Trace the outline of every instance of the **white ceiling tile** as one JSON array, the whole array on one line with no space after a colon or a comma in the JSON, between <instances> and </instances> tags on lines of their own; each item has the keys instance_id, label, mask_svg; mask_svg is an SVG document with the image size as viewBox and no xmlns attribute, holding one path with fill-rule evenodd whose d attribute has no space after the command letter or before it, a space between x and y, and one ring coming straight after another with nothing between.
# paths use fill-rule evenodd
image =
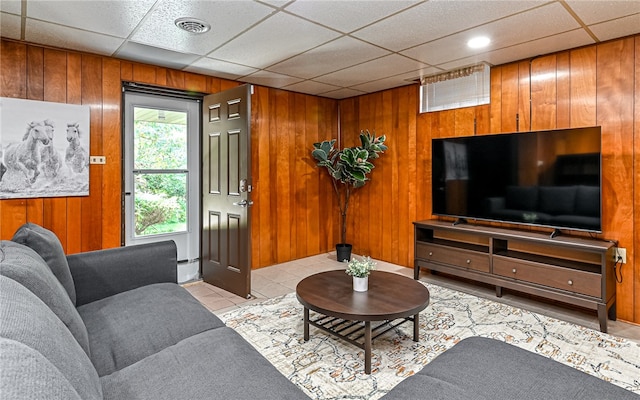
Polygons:
<instances>
[{"instance_id":1,"label":"white ceiling tile","mask_svg":"<svg viewBox=\"0 0 640 400\"><path fill-rule=\"evenodd\" d=\"M590 26L589 27L599 40L604 41L634 34L638 32L638 27L640 27L640 14L636 14L627 17L601 23Z\"/></svg>"},{"instance_id":2,"label":"white ceiling tile","mask_svg":"<svg viewBox=\"0 0 640 400\"><path fill-rule=\"evenodd\" d=\"M248 31L240 37L235 39L208 55L214 58L260 68L266 67L310 49L338 37L338 33L293 16L279 12Z\"/></svg>"},{"instance_id":3,"label":"white ceiling tile","mask_svg":"<svg viewBox=\"0 0 640 400\"><path fill-rule=\"evenodd\" d=\"M315 79L317 81L338 86L351 86L374 80L380 79L406 72L418 70L427 66L423 64L396 54L392 54L384 57L351 67L322 76Z\"/></svg>"},{"instance_id":4,"label":"white ceiling tile","mask_svg":"<svg viewBox=\"0 0 640 400\"><path fill-rule=\"evenodd\" d=\"M584 23L588 25L619 18L631 14L636 14L640 13L640 1L636 0L618 1L605 1L601 0L597 1L571 0L565 1Z\"/></svg>"},{"instance_id":5,"label":"white ceiling tile","mask_svg":"<svg viewBox=\"0 0 640 400\"><path fill-rule=\"evenodd\" d=\"M529 42L536 39L549 36L574 29L579 28L577 21L556 2L533 10L500 20L415 47L402 52L405 55L433 65L443 64L460 58L464 58L471 54L476 54ZM487 49L468 49L467 41L476 36L488 36L492 41ZM503 32L511 32L504 36ZM528 29L521 29L524 25Z\"/></svg>"},{"instance_id":6,"label":"white ceiling tile","mask_svg":"<svg viewBox=\"0 0 640 400\"><path fill-rule=\"evenodd\" d=\"M352 89L346 88L336 90L327 92L319 94L320 96L325 97L336 99L342 99L362 95L368 93L366 92L360 91Z\"/></svg>"},{"instance_id":7,"label":"white ceiling tile","mask_svg":"<svg viewBox=\"0 0 640 400\"><path fill-rule=\"evenodd\" d=\"M391 78L387 78L381 80L369 82L357 85L350 88L370 93L381 91L387 89L391 87L399 87L414 84L403 79Z\"/></svg>"},{"instance_id":8,"label":"white ceiling tile","mask_svg":"<svg viewBox=\"0 0 640 400\"><path fill-rule=\"evenodd\" d=\"M143 22L131 38L139 43L143 43L181 52L205 55L217 47L228 41L262 19L274 12L273 8L256 2L240 1L194 1L160 0L160 2ZM205 21L211 25L211 30L202 34L194 34L181 30L175 26L175 20L183 17L192 17Z\"/></svg>"},{"instance_id":9,"label":"white ceiling tile","mask_svg":"<svg viewBox=\"0 0 640 400\"><path fill-rule=\"evenodd\" d=\"M357 64L386 55L391 54L389 52L380 48L350 37L343 37L325 44L300 55L289 59L281 63L269 67L268 70L308 79Z\"/></svg>"},{"instance_id":10,"label":"white ceiling tile","mask_svg":"<svg viewBox=\"0 0 640 400\"><path fill-rule=\"evenodd\" d=\"M200 56L190 54L186 54L164 49L157 48L129 41L128 41L118 50L115 56L124 59L147 63L160 66L177 69L182 69L197 60Z\"/></svg>"},{"instance_id":11,"label":"white ceiling tile","mask_svg":"<svg viewBox=\"0 0 640 400\"><path fill-rule=\"evenodd\" d=\"M315 95L326 92L336 90L341 88L335 86L313 81L309 80L305 81L286 86L284 89L302 93L310 94Z\"/></svg>"},{"instance_id":12,"label":"white ceiling tile","mask_svg":"<svg viewBox=\"0 0 640 400\"><path fill-rule=\"evenodd\" d=\"M21 39L21 17L13 14L9 14L2 12L4 13L0 13L0 34L3 38L7 38L19 40Z\"/></svg>"},{"instance_id":13,"label":"white ceiling tile","mask_svg":"<svg viewBox=\"0 0 640 400\"><path fill-rule=\"evenodd\" d=\"M21 15L22 4L21 0L3 0L1 1L0 2L0 11L14 14Z\"/></svg>"},{"instance_id":14,"label":"white ceiling tile","mask_svg":"<svg viewBox=\"0 0 640 400\"><path fill-rule=\"evenodd\" d=\"M354 33L355 36L394 51L399 51L501 18L520 12L543 3L539 1L439 1L434 0L419 5Z\"/></svg>"},{"instance_id":15,"label":"white ceiling tile","mask_svg":"<svg viewBox=\"0 0 640 400\"><path fill-rule=\"evenodd\" d=\"M84 30L116 36L122 38L128 37L152 6L156 0L89 1L60 1L27 1L27 17L55 23Z\"/></svg>"},{"instance_id":16,"label":"white ceiling tile","mask_svg":"<svg viewBox=\"0 0 640 400\"><path fill-rule=\"evenodd\" d=\"M301 79L279 74L274 73L267 71L259 71L250 75L243 77L242 80L249 83L276 88L281 88L301 81Z\"/></svg>"},{"instance_id":17,"label":"white ceiling tile","mask_svg":"<svg viewBox=\"0 0 640 400\"><path fill-rule=\"evenodd\" d=\"M29 42L41 44L68 49L93 53L104 55L112 55L124 41L114 37L70 28L46 22L30 19L26 19L25 40Z\"/></svg>"},{"instance_id":18,"label":"white ceiling tile","mask_svg":"<svg viewBox=\"0 0 640 400\"><path fill-rule=\"evenodd\" d=\"M234 80L243 76L251 74L258 71L257 69L250 67L205 57L196 61L184 70L209 75L213 75L217 77Z\"/></svg>"},{"instance_id":19,"label":"white ceiling tile","mask_svg":"<svg viewBox=\"0 0 640 400\"><path fill-rule=\"evenodd\" d=\"M418 1L393 1L335 0L331 1L321 0L307 0L303 1L297 1L286 7L286 10L300 16L346 33L353 31L406 8L418 3Z\"/></svg>"},{"instance_id":20,"label":"white ceiling tile","mask_svg":"<svg viewBox=\"0 0 640 400\"><path fill-rule=\"evenodd\" d=\"M595 42L583 29L577 29L572 31L553 36L540 39L510 47L481 54L471 57L458 60L438 66L446 70L449 70L461 67L475 64L485 61L492 65L498 65L518 60L531 58L537 55L543 55L569 49L584 46Z\"/></svg>"}]
</instances>

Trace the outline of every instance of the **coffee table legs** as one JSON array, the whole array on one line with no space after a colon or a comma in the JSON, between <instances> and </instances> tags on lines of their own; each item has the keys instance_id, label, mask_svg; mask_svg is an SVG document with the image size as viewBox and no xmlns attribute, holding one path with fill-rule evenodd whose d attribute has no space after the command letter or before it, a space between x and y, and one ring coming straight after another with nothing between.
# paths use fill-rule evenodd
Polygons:
<instances>
[{"instance_id":1,"label":"coffee table legs","mask_svg":"<svg viewBox=\"0 0 640 400\"><path fill-rule=\"evenodd\" d=\"M413 336L414 334L413 340L414 342L418 342L419 340L419 314L415 314L413 318Z\"/></svg>"},{"instance_id":2,"label":"coffee table legs","mask_svg":"<svg viewBox=\"0 0 640 400\"><path fill-rule=\"evenodd\" d=\"M309 309L305 307L304 308L304 341L308 341L309 339Z\"/></svg>"},{"instance_id":3,"label":"coffee table legs","mask_svg":"<svg viewBox=\"0 0 640 400\"><path fill-rule=\"evenodd\" d=\"M365 363L365 374L371 374L371 358L372 336L371 321L365 321L365 332L364 347L365 355L364 353Z\"/></svg>"}]
</instances>

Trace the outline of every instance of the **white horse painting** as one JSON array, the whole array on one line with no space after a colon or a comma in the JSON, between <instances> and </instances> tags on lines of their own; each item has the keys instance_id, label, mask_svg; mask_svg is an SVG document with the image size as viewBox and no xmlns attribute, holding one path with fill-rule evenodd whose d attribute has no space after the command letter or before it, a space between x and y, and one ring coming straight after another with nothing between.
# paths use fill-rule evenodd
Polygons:
<instances>
[{"instance_id":1,"label":"white horse painting","mask_svg":"<svg viewBox=\"0 0 640 400\"><path fill-rule=\"evenodd\" d=\"M89 163L89 159L87 151L81 144L80 139L81 134L78 123L74 123L72 124L67 124L67 140L69 144L66 150L65 161L69 168L76 173L79 173L88 168Z\"/></svg>"},{"instance_id":2,"label":"white horse painting","mask_svg":"<svg viewBox=\"0 0 640 400\"><path fill-rule=\"evenodd\" d=\"M53 120L48 119L43 121L50 143L42 147L41 152L41 170L46 178L55 178L59 173L62 163L60 155L53 146L54 134L55 127Z\"/></svg>"},{"instance_id":3,"label":"white horse painting","mask_svg":"<svg viewBox=\"0 0 640 400\"><path fill-rule=\"evenodd\" d=\"M24 174L25 182L29 185L33 184L40 173L39 169L41 161L41 150L40 145L48 145L50 141L46 128L42 122L32 122L28 124L26 132L22 139L22 142L12 144L7 147L5 151L5 162L7 170L19 171Z\"/></svg>"}]
</instances>

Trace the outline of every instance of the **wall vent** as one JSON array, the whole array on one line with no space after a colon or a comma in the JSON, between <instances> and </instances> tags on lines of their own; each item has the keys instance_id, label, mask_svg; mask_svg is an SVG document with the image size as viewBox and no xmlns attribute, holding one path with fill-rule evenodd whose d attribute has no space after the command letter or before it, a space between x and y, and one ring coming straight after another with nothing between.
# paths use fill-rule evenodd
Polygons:
<instances>
[{"instance_id":1,"label":"wall vent","mask_svg":"<svg viewBox=\"0 0 640 400\"><path fill-rule=\"evenodd\" d=\"M482 63L476 65L455 70L436 75L421 78L420 93L420 113L437 111L488 104L490 101L490 66L486 63Z\"/></svg>"}]
</instances>

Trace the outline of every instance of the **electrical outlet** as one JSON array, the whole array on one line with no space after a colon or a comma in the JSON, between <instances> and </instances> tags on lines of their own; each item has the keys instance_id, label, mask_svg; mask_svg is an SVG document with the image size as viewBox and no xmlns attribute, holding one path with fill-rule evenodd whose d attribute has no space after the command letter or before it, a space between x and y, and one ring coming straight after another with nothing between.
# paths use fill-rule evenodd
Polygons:
<instances>
[{"instance_id":1,"label":"electrical outlet","mask_svg":"<svg viewBox=\"0 0 640 400\"><path fill-rule=\"evenodd\" d=\"M626 248L615 248L614 258L614 262L617 262L620 257L622 260L622 264L626 264Z\"/></svg>"},{"instance_id":2,"label":"electrical outlet","mask_svg":"<svg viewBox=\"0 0 640 400\"><path fill-rule=\"evenodd\" d=\"M104 156L90 156L90 164L106 164L106 157Z\"/></svg>"}]
</instances>

